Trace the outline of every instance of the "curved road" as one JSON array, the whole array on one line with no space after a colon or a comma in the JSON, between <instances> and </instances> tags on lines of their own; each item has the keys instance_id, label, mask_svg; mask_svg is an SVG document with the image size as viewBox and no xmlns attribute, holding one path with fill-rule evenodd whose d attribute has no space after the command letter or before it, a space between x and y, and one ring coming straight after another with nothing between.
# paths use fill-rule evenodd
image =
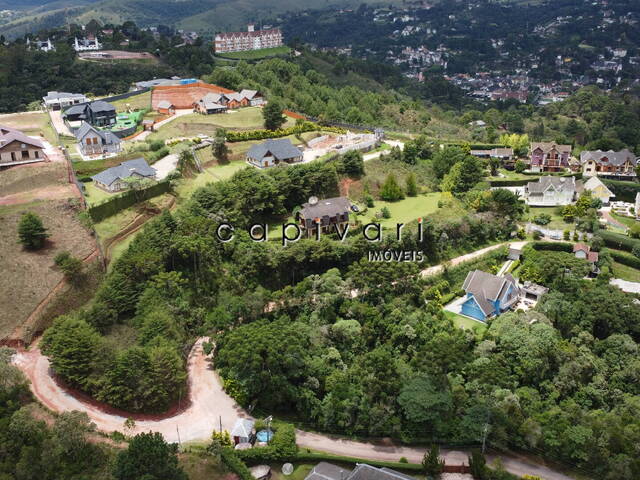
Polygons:
<instances>
[{"instance_id":1,"label":"curved road","mask_svg":"<svg viewBox=\"0 0 640 480\"><path fill-rule=\"evenodd\" d=\"M31 389L38 400L51 410L57 412L77 410L86 412L99 429L105 432L122 431L131 434L147 431L161 432L168 442L207 441L214 429L222 428L230 431L237 416L248 417L250 416L225 393L209 358L203 352L202 345L206 338L200 338L194 346L188 360L189 386L189 405L181 411L165 417L154 418L136 417L135 427L129 431L124 428L125 415L72 395L55 381L51 374L48 360L35 345L28 351L21 351L14 356L13 361L27 376L31 382ZM362 442L297 430L297 442L300 447L323 451L335 454L375 460L397 461L404 456L412 463L420 463L425 452L424 448L394 445L390 442L372 443ZM571 480L570 478L543 465L534 463L527 459L504 455L494 456L488 455L489 462L498 456L506 469L516 475L533 474L547 480ZM440 454L450 465L467 463L468 451L443 449Z\"/></svg>"}]
</instances>

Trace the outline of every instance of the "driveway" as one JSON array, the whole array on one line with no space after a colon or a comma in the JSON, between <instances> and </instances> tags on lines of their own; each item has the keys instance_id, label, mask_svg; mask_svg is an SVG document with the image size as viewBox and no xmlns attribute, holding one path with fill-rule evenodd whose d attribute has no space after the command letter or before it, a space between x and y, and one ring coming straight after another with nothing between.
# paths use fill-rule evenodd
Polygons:
<instances>
[{"instance_id":1,"label":"driveway","mask_svg":"<svg viewBox=\"0 0 640 480\"><path fill-rule=\"evenodd\" d=\"M167 177L170 173L176 169L179 158L178 154L171 154L164 157L153 164L153 167L156 171L156 180L162 180Z\"/></svg>"},{"instance_id":2,"label":"driveway","mask_svg":"<svg viewBox=\"0 0 640 480\"><path fill-rule=\"evenodd\" d=\"M57 131L59 135L69 136L72 137L73 135L65 123L62 118L62 110L50 110L49 113L54 129Z\"/></svg>"},{"instance_id":3,"label":"driveway","mask_svg":"<svg viewBox=\"0 0 640 480\"><path fill-rule=\"evenodd\" d=\"M611 279L610 282L611 285L615 285L623 291L629 293L640 293L640 283L636 282L627 281L620 279Z\"/></svg>"}]
</instances>

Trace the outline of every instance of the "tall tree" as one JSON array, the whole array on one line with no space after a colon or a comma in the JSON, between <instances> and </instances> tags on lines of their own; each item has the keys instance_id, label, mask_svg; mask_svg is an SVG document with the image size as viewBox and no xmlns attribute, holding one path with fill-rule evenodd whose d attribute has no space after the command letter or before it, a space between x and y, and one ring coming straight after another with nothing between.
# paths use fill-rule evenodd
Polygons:
<instances>
[{"instance_id":1,"label":"tall tree","mask_svg":"<svg viewBox=\"0 0 640 480\"><path fill-rule=\"evenodd\" d=\"M283 114L283 108L281 103L277 100L270 100L267 104L263 109L263 115L265 128L269 130L276 130L282 126L285 123L286 119Z\"/></svg>"},{"instance_id":2,"label":"tall tree","mask_svg":"<svg viewBox=\"0 0 640 480\"><path fill-rule=\"evenodd\" d=\"M114 477L118 480L187 480L187 476L178 464L177 451L177 444L167 444L161 434L157 433L142 433L137 435L130 441L127 449L119 453L116 462L113 473Z\"/></svg>"},{"instance_id":3,"label":"tall tree","mask_svg":"<svg viewBox=\"0 0 640 480\"><path fill-rule=\"evenodd\" d=\"M217 159L219 163L226 163L228 160L229 149L226 144L226 129L220 128L216 130L214 140L211 147L212 149L213 156Z\"/></svg>"},{"instance_id":4,"label":"tall tree","mask_svg":"<svg viewBox=\"0 0 640 480\"><path fill-rule=\"evenodd\" d=\"M379 193L381 199L388 201L395 201L403 199L405 197L404 193L402 189L399 185L394 174L389 174L386 179Z\"/></svg>"}]
</instances>

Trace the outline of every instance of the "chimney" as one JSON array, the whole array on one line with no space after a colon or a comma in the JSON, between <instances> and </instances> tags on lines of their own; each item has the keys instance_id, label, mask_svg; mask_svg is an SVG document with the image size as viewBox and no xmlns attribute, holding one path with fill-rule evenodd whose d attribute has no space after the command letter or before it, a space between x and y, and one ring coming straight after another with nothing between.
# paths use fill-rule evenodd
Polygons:
<instances>
[{"instance_id":1,"label":"chimney","mask_svg":"<svg viewBox=\"0 0 640 480\"><path fill-rule=\"evenodd\" d=\"M248 32L254 32L255 30L255 25L253 24L248 24Z\"/></svg>"}]
</instances>

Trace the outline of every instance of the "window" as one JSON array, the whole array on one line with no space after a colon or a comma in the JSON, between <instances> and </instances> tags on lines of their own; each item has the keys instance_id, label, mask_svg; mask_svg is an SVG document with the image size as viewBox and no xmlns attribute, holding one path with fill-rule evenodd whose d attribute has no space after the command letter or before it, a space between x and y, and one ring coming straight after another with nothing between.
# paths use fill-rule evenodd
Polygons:
<instances>
[{"instance_id":1,"label":"window","mask_svg":"<svg viewBox=\"0 0 640 480\"><path fill-rule=\"evenodd\" d=\"M22 150L21 155L23 160L29 159L29 151L27 150Z\"/></svg>"}]
</instances>

